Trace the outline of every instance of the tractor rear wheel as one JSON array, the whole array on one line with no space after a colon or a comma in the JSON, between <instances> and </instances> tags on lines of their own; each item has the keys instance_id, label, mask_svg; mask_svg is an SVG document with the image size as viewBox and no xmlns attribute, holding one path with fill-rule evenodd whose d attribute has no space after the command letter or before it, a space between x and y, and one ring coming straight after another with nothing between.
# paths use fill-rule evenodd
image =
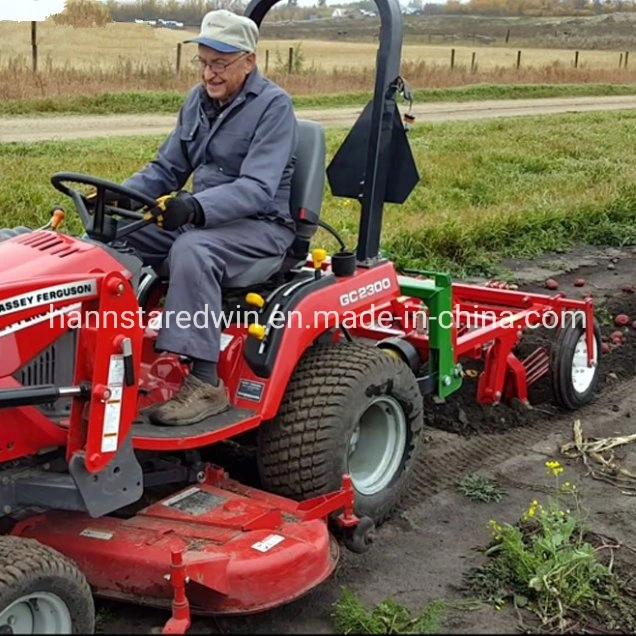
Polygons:
<instances>
[{"instance_id":1,"label":"tractor rear wheel","mask_svg":"<svg viewBox=\"0 0 636 636\"><path fill-rule=\"evenodd\" d=\"M95 615L94 601L91 590L83 574L71 561L55 550L33 539L2 535L0 539L0 633L41 634L81 634L94 633Z\"/></svg>"},{"instance_id":2,"label":"tractor rear wheel","mask_svg":"<svg viewBox=\"0 0 636 636\"><path fill-rule=\"evenodd\" d=\"M552 349L551 363L552 377L552 385L555 402L564 409L575 410L590 402L594 397L599 382L600 370L599 366L601 346L601 336L598 324L595 319L593 327L593 359L596 364L592 367L587 366L587 346L583 318L577 317L575 321L562 325Z\"/></svg>"},{"instance_id":3,"label":"tractor rear wheel","mask_svg":"<svg viewBox=\"0 0 636 636\"><path fill-rule=\"evenodd\" d=\"M407 486L420 434L423 428L423 399L415 376L406 363L386 351L366 345L352 343L336 344L319 344L309 349L301 359L289 383L277 417L259 427L257 464L262 485L271 492L296 499L305 499L335 490L341 486L343 474L350 474L355 492L355 511L358 516L368 516L378 525L392 513Z\"/></svg>"}]
</instances>

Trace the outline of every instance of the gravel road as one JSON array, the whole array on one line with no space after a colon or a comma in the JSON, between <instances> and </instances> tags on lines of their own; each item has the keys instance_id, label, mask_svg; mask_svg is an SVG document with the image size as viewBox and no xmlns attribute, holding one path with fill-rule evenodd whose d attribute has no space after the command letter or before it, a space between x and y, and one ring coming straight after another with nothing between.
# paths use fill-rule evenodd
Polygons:
<instances>
[{"instance_id":1,"label":"gravel road","mask_svg":"<svg viewBox=\"0 0 636 636\"><path fill-rule=\"evenodd\" d=\"M177 113L173 115L134 114L120 115L72 115L0 117L0 142L33 142L42 140L143 135L159 135L167 133L173 127ZM431 122L458 120L471 120L502 117L512 117L570 112L599 111L636 109L636 95L629 96L524 99L463 102L417 103L413 105L412 112L418 121ZM325 109L298 109L297 117L317 120L325 126L351 126L362 110L358 107Z\"/></svg>"}]
</instances>

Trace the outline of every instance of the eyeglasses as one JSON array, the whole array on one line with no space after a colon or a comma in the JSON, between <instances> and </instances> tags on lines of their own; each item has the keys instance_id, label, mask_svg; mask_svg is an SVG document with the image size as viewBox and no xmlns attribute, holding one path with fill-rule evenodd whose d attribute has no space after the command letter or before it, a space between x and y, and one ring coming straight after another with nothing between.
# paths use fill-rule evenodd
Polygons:
<instances>
[{"instance_id":1,"label":"eyeglasses","mask_svg":"<svg viewBox=\"0 0 636 636\"><path fill-rule=\"evenodd\" d=\"M250 53L246 52L240 55L236 58L230 62L225 63L220 61L216 61L209 63L201 57L197 55L191 60L192 64L199 67L201 71L204 71L206 67L209 67L213 72L218 73L223 73L230 66Z\"/></svg>"}]
</instances>

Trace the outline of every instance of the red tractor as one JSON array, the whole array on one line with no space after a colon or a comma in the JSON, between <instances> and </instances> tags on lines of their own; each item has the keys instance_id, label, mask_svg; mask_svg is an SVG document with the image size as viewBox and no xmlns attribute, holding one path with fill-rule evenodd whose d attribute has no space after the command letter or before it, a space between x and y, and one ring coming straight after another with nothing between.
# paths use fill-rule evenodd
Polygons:
<instances>
[{"instance_id":1,"label":"red tractor","mask_svg":"<svg viewBox=\"0 0 636 636\"><path fill-rule=\"evenodd\" d=\"M551 370L557 402L572 409L591 400L597 388L600 342L591 302L452 283L445 274L422 272L403 277L378 250L384 202L403 202L419 180L395 97L410 95L399 74L402 21L398 0L376 0L382 24L375 94L327 168L324 132L315 122L302 121L291 200L298 229L296 245L284 259L267 260L226 285L225 301L231 320L224 327L219 372L229 391L232 409L198 424L181 428L152 426L141 409L171 396L189 371L189 360L155 349L156 322L167 283L160 268L144 267L124 238L146 223L144 212L106 206L106 191L120 193L150 208L156 201L114 183L83 174L57 173L51 183L73 200L87 233L78 239L58 231L59 210L48 228L33 231L7 230L0 234L0 406L4 420L0 433L2 535L0 539L0 631L8 633L88 633L94 630L94 597L125 600L172 610L163 632L185 633L192 614L237 614L261 611L297 598L327 579L337 565L341 544L359 553L369 548L372 530L392 514L409 482L423 429L423 395L449 396L463 385L462 359L482 360L477 399L490 404L515 397L526 402L528 386ZM335 195L359 199L362 211L357 251L328 255L309 246L317 227L333 230L319 218L326 176ZM249 440L257 449L258 489L233 480L219 463L205 459L222 441ZM525 359L517 359L516 348L524 328L538 323L550 311L561 323L556 357L540 347ZM259 25L275 0L253 0L246 11ZM96 190L96 201L89 207L83 186ZM473 319L486 310L490 317L478 325Z\"/></svg>"}]
</instances>

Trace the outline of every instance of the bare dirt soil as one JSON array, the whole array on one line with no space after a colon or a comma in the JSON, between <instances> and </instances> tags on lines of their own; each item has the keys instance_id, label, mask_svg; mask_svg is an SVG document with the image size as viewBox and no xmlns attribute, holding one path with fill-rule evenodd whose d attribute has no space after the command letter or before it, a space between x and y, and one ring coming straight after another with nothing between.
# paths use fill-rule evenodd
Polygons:
<instances>
[{"instance_id":1,"label":"bare dirt soil","mask_svg":"<svg viewBox=\"0 0 636 636\"><path fill-rule=\"evenodd\" d=\"M417 612L433 599L467 600L462 576L472 567L482 564L485 558L481 550L491 539L488 520L516 522L532 500L546 498L546 487L552 483L546 475L544 461L557 458L565 467L565 478L579 484L589 527L595 532L610 538L616 562L631 564L629 551L636 548L636 517L630 493L589 475L580 459L563 457L559 451L561 444L572 441L574 419L580 418L585 438L636 434L636 332L629 322L620 345L614 345L602 356L600 390L594 402L575 412L561 411L552 401L549 376L532 386L532 409L509 406L481 407L474 402L475 380L467 377L461 391L442 404L427 404L427 445L416 471L414 484L407 494L402 509L379 529L371 550L361 556L344 551L334 576L300 600L262 614L235 618L195 618L191 633L251 633L256 634L335 633L331 613L343 587L349 587L369 608L389 597ZM600 248L582 247L567 253L550 254L532 261L507 260L508 282L516 282L522 289L577 298L592 294L604 340L616 329L612 321L617 313L626 313L636 320L636 296L629 286L636 285L636 248ZM524 630L532 631L532 618L506 605L499 611L486 604L469 610L453 609L447 611L442 633L515 633L524 620ZM163 611L108 602L98 602L99 633L146 633L163 624L169 615ZM456 489L457 479L474 472L495 479L508 493L501 503L473 503ZM617 449L617 457L626 467L636 467L636 447L632 444ZM560 282L558 292L548 291L543 284L548 276ZM573 285L578 278L586 280L583 286ZM529 334L527 344L538 334ZM477 278L468 282L484 283Z\"/></svg>"},{"instance_id":2,"label":"bare dirt soil","mask_svg":"<svg viewBox=\"0 0 636 636\"><path fill-rule=\"evenodd\" d=\"M176 115L131 114L127 115L75 115L0 117L0 142L32 142L52 139L59 140L81 138L154 135L167 134L175 124ZM571 112L626 110L636 108L636 96L623 96L494 100L465 102L414 103L411 111L418 121L431 122L471 120L502 117L513 117ZM297 109L296 114L299 119L311 119L327 127L353 125L362 111L360 107L322 109Z\"/></svg>"}]
</instances>

